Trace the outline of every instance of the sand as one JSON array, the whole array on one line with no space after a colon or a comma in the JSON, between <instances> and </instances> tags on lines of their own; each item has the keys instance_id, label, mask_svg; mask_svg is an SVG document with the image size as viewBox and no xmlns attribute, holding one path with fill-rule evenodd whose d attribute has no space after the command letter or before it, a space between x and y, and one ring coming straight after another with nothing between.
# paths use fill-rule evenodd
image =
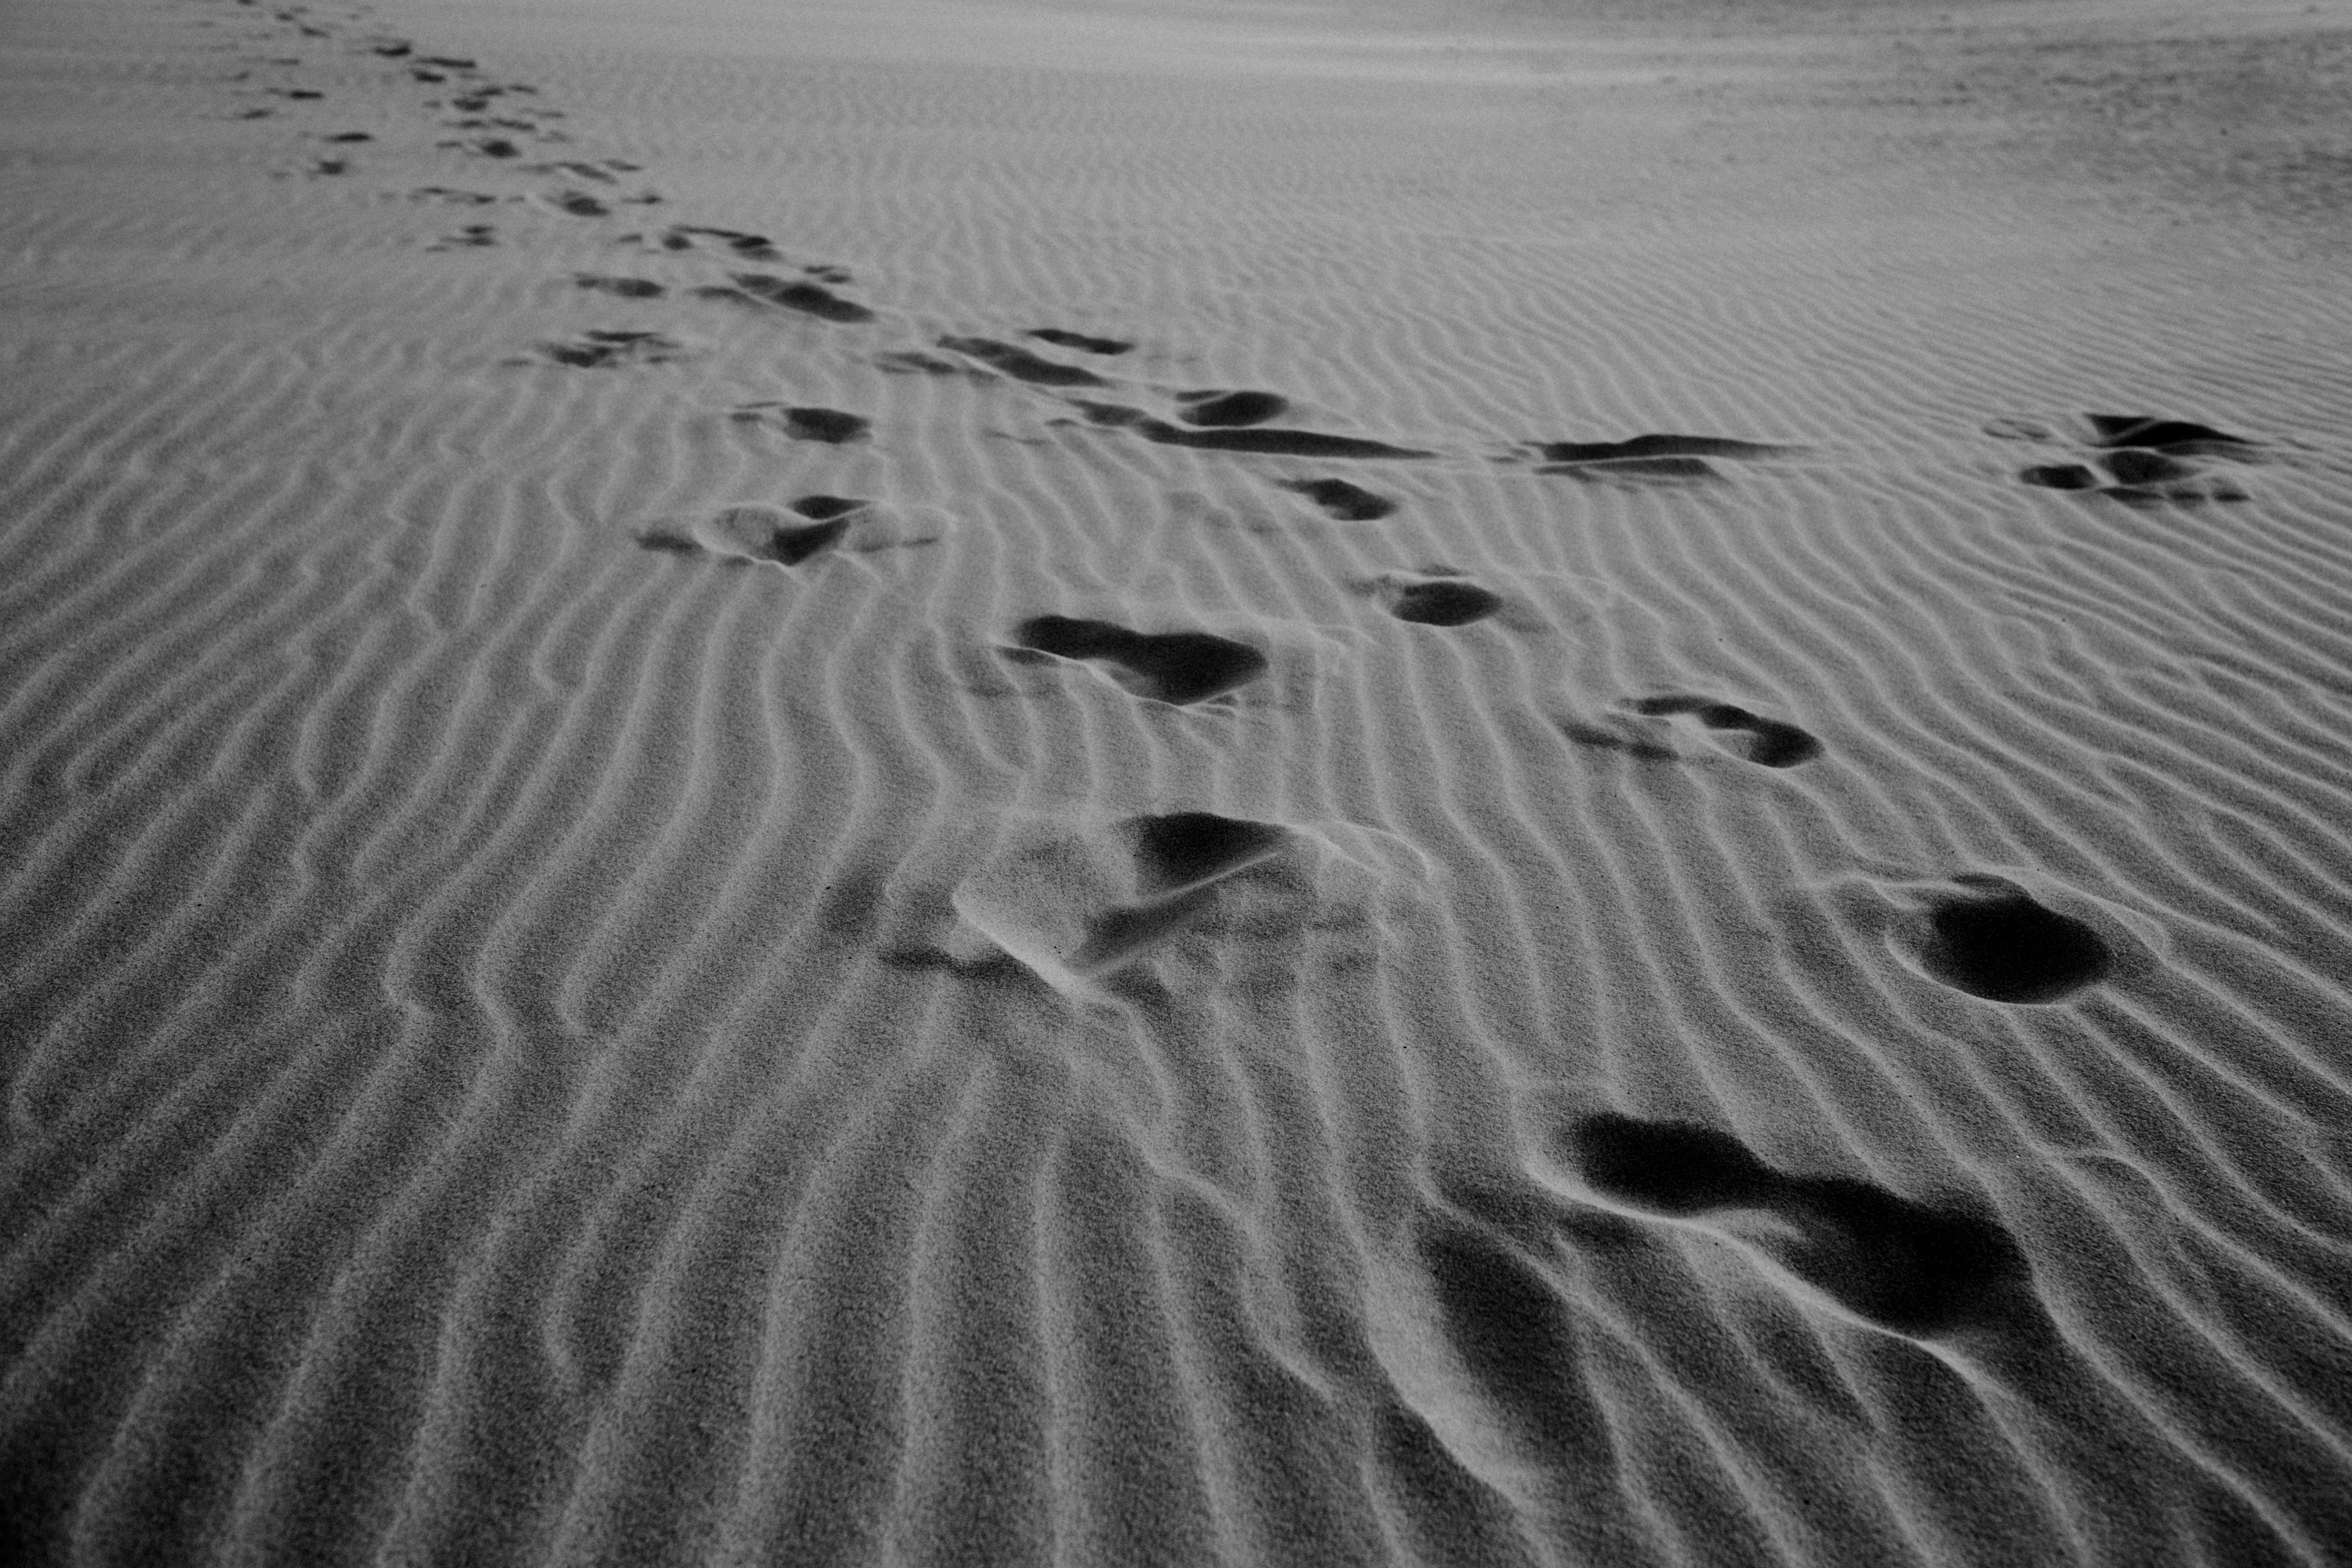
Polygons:
<instances>
[{"instance_id":1,"label":"sand","mask_svg":"<svg viewBox=\"0 0 2352 1568\"><path fill-rule=\"evenodd\" d=\"M1219 4L1205 0L18 1L0 22L0 1546L44 1563L2242 1564L2352 1563L2352 16L2341 4Z\"/></svg>"}]
</instances>

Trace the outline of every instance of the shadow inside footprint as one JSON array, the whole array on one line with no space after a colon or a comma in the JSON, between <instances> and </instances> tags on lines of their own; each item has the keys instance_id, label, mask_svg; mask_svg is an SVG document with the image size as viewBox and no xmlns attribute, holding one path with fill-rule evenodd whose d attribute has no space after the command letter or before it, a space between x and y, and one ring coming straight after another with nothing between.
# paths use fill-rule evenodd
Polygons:
<instances>
[{"instance_id":1,"label":"shadow inside footprint","mask_svg":"<svg viewBox=\"0 0 2352 1568\"><path fill-rule=\"evenodd\" d=\"M1682 458L1749 458L1780 455L1795 449L1786 446L1736 439L1670 434L1645 434L1620 442L1558 442L1538 444L1537 449L1549 463L1570 463Z\"/></svg>"},{"instance_id":2,"label":"shadow inside footprint","mask_svg":"<svg viewBox=\"0 0 2352 1568\"><path fill-rule=\"evenodd\" d=\"M1723 477L1702 458L1692 456L1626 457L1622 458L1547 463L1535 469L1538 474L1574 478L1589 481L1641 484L1688 485L1718 481Z\"/></svg>"},{"instance_id":3,"label":"shadow inside footprint","mask_svg":"<svg viewBox=\"0 0 2352 1568\"><path fill-rule=\"evenodd\" d=\"M684 357L686 346L657 332L597 330L589 331L573 342L551 342L540 344L537 352L549 362L577 368L612 368L633 363L664 363Z\"/></svg>"},{"instance_id":4,"label":"shadow inside footprint","mask_svg":"<svg viewBox=\"0 0 2352 1568\"><path fill-rule=\"evenodd\" d=\"M665 292L663 286L651 280L635 278L581 273L574 275L573 281L579 288L634 299L661 298Z\"/></svg>"},{"instance_id":5,"label":"shadow inside footprint","mask_svg":"<svg viewBox=\"0 0 2352 1568\"><path fill-rule=\"evenodd\" d=\"M1391 614L1402 621L1440 626L1462 626L1493 616L1504 606L1504 597L1465 580L1450 578L1431 581L1394 582L1383 584L1379 593Z\"/></svg>"},{"instance_id":6,"label":"shadow inside footprint","mask_svg":"<svg viewBox=\"0 0 2352 1568\"><path fill-rule=\"evenodd\" d=\"M2078 464L2053 464L2030 467L2021 470L2018 476L2025 484L2065 491L2077 491L2096 489L2101 482L2097 474L2087 467Z\"/></svg>"},{"instance_id":7,"label":"shadow inside footprint","mask_svg":"<svg viewBox=\"0 0 2352 1568\"><path fill-rule=\"evenodd\" d=\"M1151 417L1140 410L1124 405L1072 400L1072 404L1088 422L1102 426L1129 429L1157 444L1204 449L1314 458L1376 459L1424 458L1437 455L1430 451L1399 447L1381 442L1303 430L1252 428L1187 428Z\"/></svg>"},{"instance_id":8,"label":"shadow inside footprint","mask_svg":"<svg viewBox=\"0 0 2352 1568\"><path fill-rule=\"evenodd\" d=\"M867 307L844 298L819 284L803 279L788 279L769 274L744 272L729 275L745 298L839 323L855 323L873 320L874 312Z\"/></svg>"},{"instance_id":9,"label":"shadow inside footprint","mask_svg":"<svg viewBox=\"0 0 2352 1568\"><path fill-rule=\"evenodd\" d=\"M1818 740L1796 725L1765 718L1735 705L1697 696L1672 694L1630 700L1625 707L1646 717L1692 715L1709 730L1737 732L1745 735L1744 759L1765 767L1784 768L1798 765L1820 756L1823 749Z\"/></svg>"},{"instance_id":10,"label":"shadow inside footprint","mask_svg":"<svg viewBox=\"0 0 2352 1568\"><path fill-rule=\"evenodd\" d=\"M1015 647L1066 658L1103 663L1120 684L1139 696L1179 706L1193 703L1227 692L1257 678L1269 667L1265 654L1246 644L1202 632L1140 633L1106 622L1048 615L1024 621L1013 632Z\"/></svg>"},{"instance_id":11,"label":"shadow inside footprint","mask_svg":"<svg viewBox=\"0 0 2352 1568\"><path fill-rule=\"evenodd\" d=\"M787 503L793 511L816 521L828 521L844 516L868 504L865 500L812 493Z\"/></svg>"},{"instance_id":12,"label":"shadow inside footprint","mask_svg":"<svg viewBox=\"0 0 2352 1568\"><path fill-rule=\"evenodd\" d=\"M740 405L731 411L730 417L741 423L780 424L785 434L796 439L829 444L843 444L866 440L871 430L869 418L822 407L788 405L764 401Z\"/></svg>"},{"instance_id":13,"label":"shadow inside footprint","mask_svg":"<svg viewBox=\"0 0 2352 1568\"><path fill-rule=\"evenodd\" d=\"M1234 427L1259 425L1287 411L1289 405L1286 398L1269 392L1246 390L1234 391L1206 390L1178 394L1179 418L1196 426Z\"/></svg>"},{"instance_id":14,"label":"shadow inside footprint","mask_svg":"<svg viewBox=\"0 0 2352 1568\"><path fill-rule=\"evenodd\" d=\"M938 346L974 358L1006 375L1038 385L1099 386L1108 384L1103 378L1086 369L1049 361L1016 345L977 337L948 336L938 339Z\"/></svg>"},{"instance_id":15,"label":"shadow inside footprint","mask_svg":"<svg viewBox=\"0 0 2352 1568\"><path fill-rule=\"evenodd\" d=\"M2030 1281L2030 1266L2011 1236L1996 1220L1955 1207L1918 1203L1861 1180L1787 1175L1771 1168L1735 1138L1709 1127L1603 1114L1580 1121L1573 1135L1584 1178L1598 1194L1632 1209L1682 1220L1698 1220L1725 1212L1760 1214L1773 1223L1751 1235L1730 1231L1859 1319L1901 1334L1925 1338L2000 1322L2013 1308L2015 1294Z\"/></svg>"},{"instance_id":16,"label":"shadow inside footprint","mask_svg":"<svg viewBox=\"0 0 2352 1568\"><path fill-rule=\"evenodd\" d=\"M2028 1005L2054 1003L2105 978L2115 969L2114 954L2105 941L2088 924L2044 907L2021 891L2004 888L1940 900L1927 917L1927 934L1916 955L1929 976L1961 992L2000 1003Z\"/></svg>"},{"instance_id":17,"label":"shadow inside footprint","mask_svg":"<svg viewBox=\"0 0 2352 1568\"><path fill-rule=\"evenodd\" d=\"M1029 331L1024 335L1062 347L1100 355L1113 356L1129 353L1135 345L1131 342L1094 336L1055 328L1041 328Z\"/></svg>"},{"instance_id":18,"label":"shadow inside footprint","mask_svg":"<svg viewBox=\"0 0 2352 1568\"><path fill-rule=\"evenodd\" d=\"M2251 455L2259 444L2198 423L2145 416L2090 415L2086 416L2097 434L2094 444L2107 448L2136 447L2211 456L2228 457Z\"/></svg>"},{"instance_id":19,"label":"shadow inside footprint","mask_svg":"<svg viewBox=\"0 0 2352 1568\"><path fill-rule=\"evenodd\" d=\"M1346 521L1369 521L1387 516L1397 510L1397 502L1339 479L1277 480L1279 487L1305 496L1332 519Z\"/></svg>"},{"instance_id":20,"label":"shadow inside footprint","mask_svg":"<svg viewBox=\"0 0 2352 1568\"><path fill-rule=\"evenodd\" d=\"M1278 852L1290 837L1289 830L1274 824L1231 818L1206 812L1190 811L1129 818L1119 826L1134 857L1139 891L1146 897L1163 897L1216 880L1254 865Z\"/></svg>"}]
</instances>

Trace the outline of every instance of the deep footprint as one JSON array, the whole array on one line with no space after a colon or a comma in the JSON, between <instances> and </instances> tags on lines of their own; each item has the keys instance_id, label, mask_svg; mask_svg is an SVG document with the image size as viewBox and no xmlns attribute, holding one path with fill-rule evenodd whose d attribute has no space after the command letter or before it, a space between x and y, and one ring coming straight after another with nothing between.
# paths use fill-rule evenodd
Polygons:
<instances>
[{"instance_id":1,"label":"deep footprint","mask_svg":"<svg viewBox=\"0 0 2352 1568\"><path fill-rule=\"evenodd\" d=\"M2139 447L2210 456L2230 457L2249 455L2258 449L2258 443L2200 424L2147 416L2091 415L2086 416L2097 434L2094 445L2107 448Z\"/></svg>"},{"instance_id":2,"label":"deep footprint","mask_svg":"<svg viewBox=\"0 0 2352 1568\"><path fill-rule=\"evenodd\" d=\"M1818 740L1796 725L1765 718L1733 704L1696 696L1670 694L1631 700L1625 706L1635 713L1652 717L1686 715L1694 717L1710 730L1745 734L1747 740L1743 753L1746 760L1765 767L1784 768L1798 765L1820 756L1823 749Z\"/></svg>"},{"instance_id":3,"label":"deep footprint","mask_svg":"<svg viewBox=\"0 0 2352 1568\"><path fill-rule=\"evenodd\" d=\"M1135 858L1139 891L1148 897L1163 897L1207 884L1256 864L1279 851L1290 837L1288 830L1277 825L1194 811L1132 817L1119 826Z\"/></svg>"},{"instance_id":4,"label":"deep footprint","mask_svg":"<svg viewBox=\"0 0 2352 1568\"><path fill-rule=\"evenodd\" d=\"M1270 392L1248 390L1230 391L1206 390L1178 394L1179 418L1194 426L1235 427L1260 425L1288 411L1288 400Z\"/></svg>"},{"instance_id":5,"label":"deep footprint","mask_svg":"<svg viewBox=\"0 0 2352 1568\"><path fill-rule=\"evenodd\" d=\"M1693 455L1610 458L1548 463L1534 470L1540 475L1568 477L1588 481L1659 485L1690 485L1719 481L1723 476L1703 458Z\"/></svg>"},{"instance_id":6,"label":"deep footprint","mask_svg":"<svg viewBox=\"0 0 2352 1568\"><path fill-rule=\"evenodd\" d=\"M2010 1232L1990 1218L1958 1209L1916 1202L1868 1183L1847 1178L1789 1176L1771 1168L1735 1138L1700 1124L1653 1121L1607 1113L1580 1121L1573 1134L1584 1177L1596 1193L1629 1208L1682 1220L1701 1220L1727 1210L1761 1214L1776 1224L1749 1240L1793 1275L1862 1320L1898 1333L1923 1339L1998 1323L2010 1315L2031 1279L2030 1266Z\"/></svg>"},{"instance_id":7,"label":"deep footprint","mask_svg":"<svg viewBox=\"0 0 2352 1568\"><path fill-rule=\"evenodd\" d=\"M1959 991L1989 1000L2015 1005L2055 1003L2105 978L2115 969L2114 954L2105 941L2088 924L2044 907L2019 889L1989 881L1984 890L1941 900L1927 918L1927 936L1916 956L1928 975Z\"/></svg>"},{"instance_id":8,"label":"deep footprint","mask_svg":"<svg viewBox=\"0 0 2352 1568\"><path fill-rule=\"evenodd\" d=\"M1646 434L1618 442L1557 442L1538 444L1537 449L1548 463L1567 463L1680 458L1751 458L1780 455L1795 449L1789 446L1737 439L1671 434Z\"/></svg>"},{"instance_id":9,"label":"deep footprint","mask_svg":"<svg viewBox=\"0 0 2352 1568\"><path fill-rule=\"evenodd\" d=\"M1269 666L1264 654L1246 644L1202 632L1140 633L1108 623L1050 615L1024 621L1014 630L1013 640L1016 648L1062 658L1106 664L1122 686L1140 696L1175 705L1191 704L1228 692L1261 676Z\"/></svg>"},{"instance_id":10,"label":"deep footprint","mask_svg":"<svg viewBox=\"0 0 2352 1568\"><path fill-rule=\"evenodd\" d=\"M767 274L747 272L730 275L737 290L705 290L698 291L733 297L794 310L836 323L855 323L873 320L874 312L866 306L840 297L823 286L804 279L788 279Z\"/></svg>"},{"instance_id":11,"label":"deep footprint","mask_svg":"<svg viewBox=\"0 0 2352 1568\"><path fill-rule=\"evenodd\" d=\"M730 415L737 422L780 425L784 433L794 439L837 445L862 441L869 438L871 421L866 417L822 407L788 405L770 400L739 405Z\"/></svg>"},{"instance_id":12,"label":"deep footprint","mask_svg":"<svg viewBox=\"0 0 2352 1568\"><path fill-rule=\"evenodd\" d=\"M1305 496L1334 520L1348 521L1368 521L1385 517L1397 510L1397 502L1339 479L1275 481L1282 488Z\"/></svg>"},{"instance_id":13,"label":"deep footprint","mask_svg":"<svg viewBox=\"0 0 2352 1568\"><path fill-rule=\"evenodd\" d=\"M1447 627L1467 625L1495 616L1506 604L1502 596L1464 579L1446 578L1431 581L1383 583L1379 593L1392 616L1412 623Z\"/></svg>"},{"instance_id":14,"label":"deep footprint","mask_svg":"<svg viewBox=\"0 0 2352 1568\"><path fill-rule=\"evenodd\" d=\"M974 358L1003 374L1033 384L1069 386L1099 386L1108 384L1103 378L1086 369L1050 361L1015 345L982 338L950 335L940 338L937 346Z\"/></svg>"},{"instance_id":15,"label":"deep footprint","mask_svg":"<svg viewBox=\"0 0 2352 1568\"><path fill-rule=\"evenodd\" d=\"M1073 402L1091 424L1131 430L1140 437L1159 444L1202 449L1313 458L1370 459L1414 459L1436 457L1432 451L1404 448L1375 441L1299 430L1253 428L1227 429L1189 429L1153 418L1139 410L1120 405Z\"/></svg>"},{"instance_id":16,"label":"deep footprint","mask_svg":"<svg viewBox=\"0 0 2352 1568\"><path fill-rule=\"evenodd\" d=\"M1100 337L1054 328L1041 328L1029 331L1024 335L1065 348L1106 356L1113 356L1129 353L1136 345L1131 342Z\"/></svg>"}]
</instances>

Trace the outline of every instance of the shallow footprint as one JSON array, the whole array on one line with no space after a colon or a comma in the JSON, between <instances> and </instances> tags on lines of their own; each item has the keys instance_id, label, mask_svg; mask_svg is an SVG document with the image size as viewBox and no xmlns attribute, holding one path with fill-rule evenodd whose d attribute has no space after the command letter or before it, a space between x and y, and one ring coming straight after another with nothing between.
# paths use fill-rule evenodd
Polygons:
<instances>
[{"instance_id":1,"label":"shallow footprint","mask_svg":"<svg viewBox=\"0 0 2352 1568\"><path fill-rule=\"evenodd\" d=\"M2115 954L2105 939L2089 924L2045 907L2021 890L1994 878L1959 878L1968 891L1936 899L1927 917L1925 936L1916 952L1917 962L1929 976L1963 993L2013 1005L2056 1003L2107 977L2115 970Z\"/></svg>"},{"instance_id":2,"label":"shallow footprint","mask_svg":"<svg viewBox=\"0 0 2352 1568\"><path fill-rule=\"evenodd\" d=\"M669 363L687 356L686 345L653 331L595 330L571 342L547 342L538 345L537 352L548 362L577 368L614 368L628 364Z\"/></svg>"},{"instance_id":3,"label":"shallow footprint","mask_svg":"<svg viewBox=\"0 0 2352 1568\"><path fill-rule=\"evenodd\" d=\"M1723 476L1702 458L1695 456L1665 456L1658 457L1634 457L1547 463L1534 470L1540 475L1569 477L1590 482L1613 482L1622 484L1688 486L1719 481Z\"/></svg>"},{"instance_id":4,"label":"shallow footprint","mask_svg":"<svg viewBox=\"0 0 2352 1568\"><path fill-rule=\"evenodd\" d=\"M746 272L730 275L741 299L790 310L837 323L856 323L872 320L875 313L869 308L844 298L819 284L804 279L789 279L768 274Z\"/></svg>"},{"instance_id":5,"label":"shallow footprint","mask_svg":"<svg viewBox=\"0 0 2352 1568\"><path fill-rule=\"evenodd\" d=\"M1332 519L1346 521L1366 521L1386 517L1398 510L1396 501L1339 479L1276 480L1279 487L1305 496Z\"/></svg>"},{"instance_id":6,"label":"shallow footprint","mask_svg":"<svg viewBox=\"0 0 2352 1568\"><path fill-rule=\"evenodd\" d=\"M582 289L633 299L650 299L662 297L666 291L662 285L648 279L575 272L573 279L575 285Z\"/></svg>"},{"instance_id":7,"label":"shallow footprint","mask_svg":"<svg viewBox=\"0 0 2352 1568\"><path fill-rule=\"evenodd\" d=\"M1686 694L1669 694L1629 700L1623 705L1633 713L1653 717L1692 716L1711 731L1733 732L1746 737L1740 752L1746 760L1765 767L1784 768L1801 764L1821 755L1823 749L1817 739L1796 725L1765 718L1734 704Z\"/></svg>"},{"instance_id":8,"label":"shallow footprint","mask_svg":"<svg viewBox=\"0 0 2352 1568\"><path fill-rule=\"evenodd\" d=\"M1270 664L1264 653L1247 644L1203 632L1140 633L1106 622L1048 615L1024 621L1013 632L1013 647L1020 651L1101 664L1117 683L1139 696L1175 705L1188 705L1226 693L1263 675Z\"/></svg>"},{"instance_id":9,"label":"shallow footprint","mask_svg":"<svg viewBox=\"0 0 2352 1568\"><path fill-rule=\"evenodd\" d=\"M1602 1114L1578 1122L1570 1138L1583 1180L1595 1194L1627 1209L1679 1221L1706 1223L1720 1215L1732 1223L1709 1225L1765 1256L1785 1272L1866 1323L1923 1339L1998 1323L2010 1315L2032 1278L2028 1262L2007 1229L1989 1217L1952 1206L1918 1203L1866 1182L1848 1178L1795 1176L1776 1171L1732 1136L1706 1126ZM1766 1223L1752 1228L1737 1225L1741 1215L1754 1215Z\"/></svg>"}]
</instances>

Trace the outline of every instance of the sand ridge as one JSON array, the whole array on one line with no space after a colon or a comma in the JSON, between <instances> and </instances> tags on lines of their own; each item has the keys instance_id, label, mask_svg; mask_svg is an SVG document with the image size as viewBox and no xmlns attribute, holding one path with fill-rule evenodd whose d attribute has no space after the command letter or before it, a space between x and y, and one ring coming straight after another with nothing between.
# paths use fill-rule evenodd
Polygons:
<instances>
[{"instance_id":1,"label":"sand ridge","mask_svg":"<svg viewBox=\"0 0 2352 1568\"><path fill-rule=\"evenodd\" d=\"M1403 6L1375 28L1282 6L813 6L788 37L767 7L516 9L110 0L40 12L26 81L23 297L39 304L6 395L6 799L0 1510L30 1562L2331 1563L2352 1542L2352 1065L2346 1062L2348 477L2320 344L2352 342L2344 303L2253 231L2264 287L2208 302L2195 251L2124 256L2103 212L2033 218L1968 159L1819 188L1853 143L1783 138L1757 44L1593 33L1593 69ZM1757 71L1748 163L1699 167L1717 132L1659 75L1685 48L1707 91ZM178 123L190 177L148 166Z\"/></svg>"}]
</instances>

